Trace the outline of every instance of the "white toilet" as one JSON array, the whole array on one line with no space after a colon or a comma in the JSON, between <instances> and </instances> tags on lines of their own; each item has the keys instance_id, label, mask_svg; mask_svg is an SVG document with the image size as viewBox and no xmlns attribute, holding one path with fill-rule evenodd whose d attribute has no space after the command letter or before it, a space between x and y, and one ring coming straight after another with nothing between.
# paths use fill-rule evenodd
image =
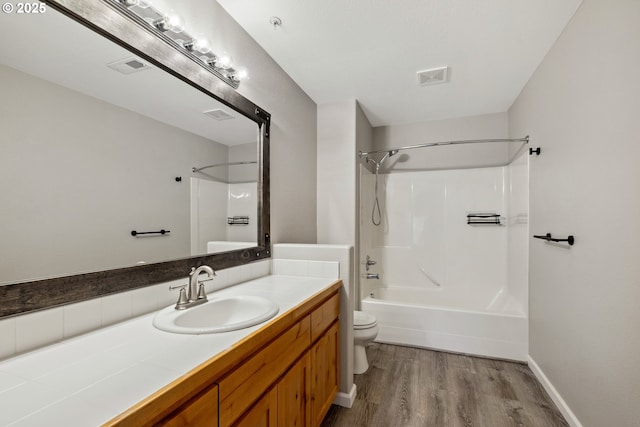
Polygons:
<instances>
[{"instance_id":1,"label":"white toilet","mask_svg":"<svg viewBox=\"0 0 640 427\"><path fill-rule=\"evenodd\" d=\"M365 347L376 338L378 331L376 319L373 315L360 311L354 311L354 374L361 374L367 371L369 366L366 353Z\"/></svg>"}]
</instances>

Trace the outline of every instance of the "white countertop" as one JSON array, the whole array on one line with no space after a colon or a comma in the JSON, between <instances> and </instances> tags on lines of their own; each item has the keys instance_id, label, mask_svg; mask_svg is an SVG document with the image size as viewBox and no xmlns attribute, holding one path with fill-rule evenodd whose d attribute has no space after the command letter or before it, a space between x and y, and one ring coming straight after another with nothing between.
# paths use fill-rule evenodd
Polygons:
<instances>
[{"instance_id":1,"label":"white countertop","mask_svg":"<svg viewBox=\"0 0 640 427\"><path fill-rule=\"evenodd\" d=\"M331 285L336 279L271 275L240 284L209 294L209 298L239 295L255 295L273 299L280 307L278 315L265 323L237 331L203 335L187 335L164 332L152 327L154 313L142 316L0 362L0 425L16 427L35 426L94 426L101 425L210 358L227 349L246 336L278 319L282 314Z\"/></svg>"}]
</instances>

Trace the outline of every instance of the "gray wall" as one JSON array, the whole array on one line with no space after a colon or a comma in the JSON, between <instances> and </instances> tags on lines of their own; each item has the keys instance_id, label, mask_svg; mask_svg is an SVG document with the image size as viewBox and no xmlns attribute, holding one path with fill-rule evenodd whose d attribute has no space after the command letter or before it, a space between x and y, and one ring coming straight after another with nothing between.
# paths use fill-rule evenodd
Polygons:
<instances>
[{"instance_id":1,"label":"gray wall","mask_svg":"<svg viewBox=\"0 0 640 427\"><path fill-rule=\"evenodd\" d=\"M585 1L508 112L511 136L530 133L533 146L542 146L542 154L531 158L530 184L531 234L551 232L560 236L575 234L576 242L570 249L530 239L530 354L584 426L638 426L638 404L640 400L640 335L637 330L640 323L640 269L638 243L640 232L640 167L640 2L633 0Z\"/></svg>"},{"instance_id":2,"label":"gray wall","mask_svg":"<svg viewBox=\"0 0 640 427\"><path fill-rule=\"evenodd\" d=\"M242 84L237 91L272 114L271 133L271 226L272 242L315 243L316 239L316 105L279 66L226 12L215 0L172 1L168 0L156 0L153 4L162 10L174 10L183 17L190 33L203 35L209 38L215 51L225 48L233 57L235 63L247 68L250 78Z\"/></svg>"},{"instance_id":3,"label":"gray wall","mask_svg":"<svg viewBox=\"0 0 640 427\"><path fill-rule=\"evenodd\" d=\"M317 161L318 165L317 178L317 237L318 243L327 244L340 244L355 245L356 225L356 207L355 203L356 189L356 100L348 100L337 103L318 105Z\"/></svg>"}]
</instances>

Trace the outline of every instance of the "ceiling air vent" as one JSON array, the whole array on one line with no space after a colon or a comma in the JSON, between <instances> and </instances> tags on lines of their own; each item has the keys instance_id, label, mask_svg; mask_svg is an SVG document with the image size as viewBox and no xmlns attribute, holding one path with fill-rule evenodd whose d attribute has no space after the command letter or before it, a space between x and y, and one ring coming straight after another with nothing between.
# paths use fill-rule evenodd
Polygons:
<instances>
[{"instance_id":1,"label":"ceiling air vent","mask_svg":"<svg viewBox=\"0 0 640 427\"><path fill-rule=\"evenodd\" d=\"M107 64L108 67L126 75L152 68L150 65L135 57L131 57L120 60Z\"/></svg>"},{"instance_id":2,"label":"ceiling air vent","mask_svg":"<svg viewBox=\"0 0 640 427\"><path fill-rule=\"evenodd\" d=\"M448 81L449 69L446 65L445 67L434 68L417 72L417 76L418 84L422 86L438 84L445 83Z\"/></svg>"},{"instance_id":3,"label":"ceiling air vent","mask_svg":"<svg viewBox=\"0 0 640 427\"><path fill-rule=\"evenodd\" d=\"M219 121L226 120L234 118L235 117L226 112L221 109L215 109L211 110L205 111L202 113L214 119Z\"/></svg>"}]
</instances>

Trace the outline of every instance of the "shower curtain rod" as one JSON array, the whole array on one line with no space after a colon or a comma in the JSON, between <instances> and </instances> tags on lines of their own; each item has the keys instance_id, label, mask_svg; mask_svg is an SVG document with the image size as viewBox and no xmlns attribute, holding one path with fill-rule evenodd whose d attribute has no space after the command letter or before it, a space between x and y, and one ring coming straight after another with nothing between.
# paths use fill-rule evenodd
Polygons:
<instances>
[{"instance_id":1,"label":"shower curtain rod","mask_svg":"<svg viewBox=\"0 0 640 427\"><path fill-rule=\"evenodd\" d=\"M528 135L523 138L501 139L486 139L468 140L446 141L435 142L401 147L397 148L387 149L365 152L359 151L359 157L361 157L373 154L384 153L389 153L391 156L399 151L420 148L449 145L481 143L500 142L518 142L529 143L529 137Z\"/></svg>"},{"instance_id":2,"label":"shower curtain rod","mask_svg":"<svg viewBox=\"0 0 640 427\"><path fill-rule=\"evenodd\" d=\"M216 167L229 166L239 165L252 164L257 164L257 161L238 161L240 162L235 162L221 163L204 166L199 168L193 167L192 168L192 172L199 172L205 169Z\"/></svg>"}]
</instances>

